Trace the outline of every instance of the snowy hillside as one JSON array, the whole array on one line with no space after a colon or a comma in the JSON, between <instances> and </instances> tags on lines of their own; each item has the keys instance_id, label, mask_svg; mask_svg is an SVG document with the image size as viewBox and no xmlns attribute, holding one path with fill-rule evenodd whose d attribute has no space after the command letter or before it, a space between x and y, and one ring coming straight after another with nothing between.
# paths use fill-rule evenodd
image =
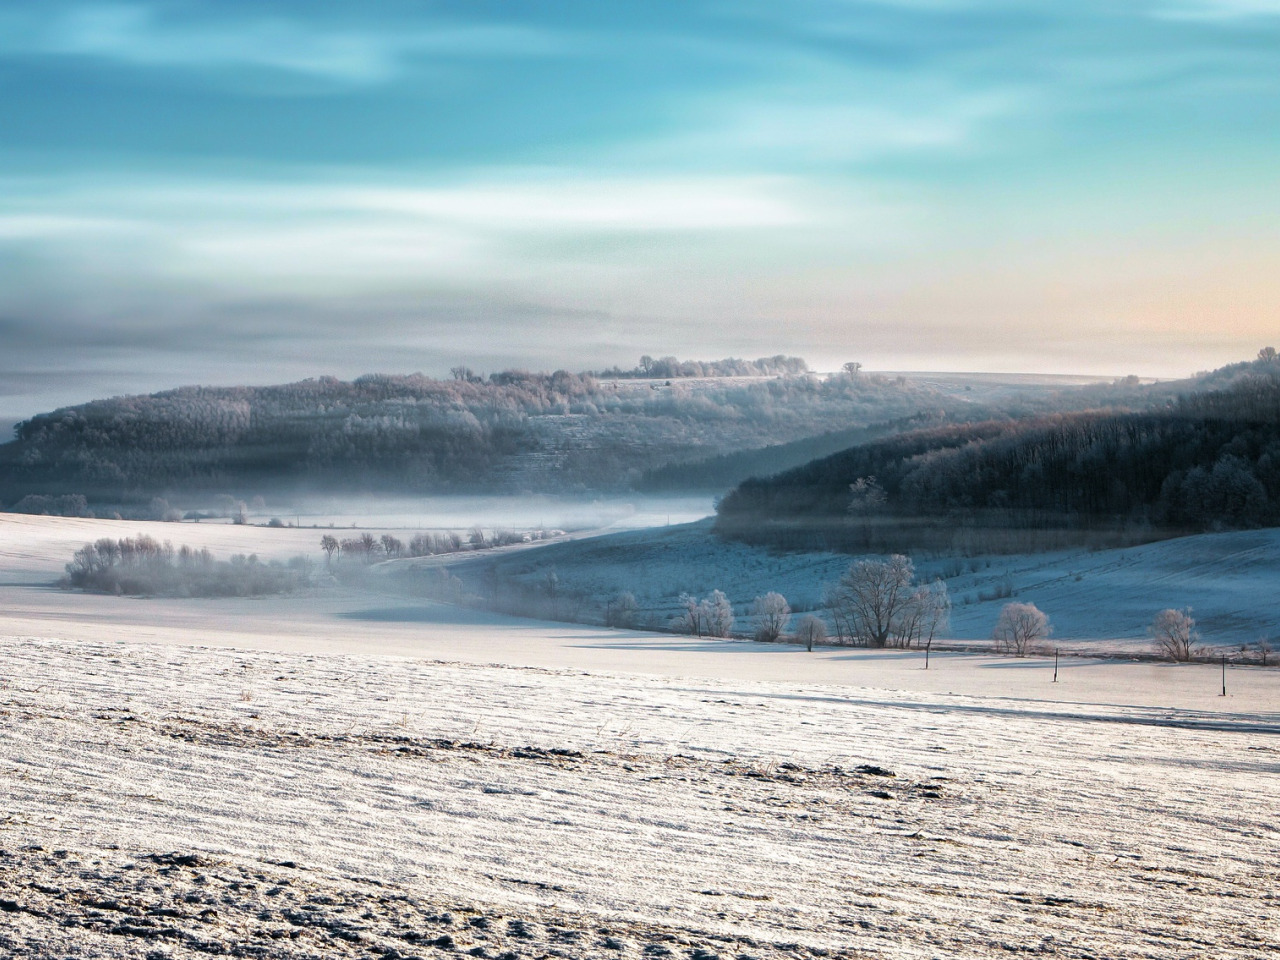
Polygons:
<instances>
[{"instance_id":1,"label":"snowy hillside","mask_svg":"<svg viewBox=\"0 0 1280 960\"><path fill-rule=\"evenodd\" d=\"M1269 600L1280 580L1280 529L1191 536L1127 549L1095 551L1083 550L1031 555L915 558L919 579L944 578L953 601L951 636L963 639L988 639L1001 607L1011 599L1034 603L1051 617L1057 639L1065 645L1092 648L1147 649L1145 630L1159 609L1192 607L1207 645L1234 646L1280 636L1280 608ZM772 553L764 549L716 539L706 522L623 533L554 545L517 557L477 557L475 565L455 564L452 572L478 587L490 566L503 578L535 582L554 569L562 590L583 590L593 610L623 590L636 594L641 621L665 625L683 592L701 596L714 589L725 591L742 617L753 597L774 590L786 596L796 611L820 606L823 585L835 581L850 563L850 556L825 553Z\"/></svg>"}]
</instances>

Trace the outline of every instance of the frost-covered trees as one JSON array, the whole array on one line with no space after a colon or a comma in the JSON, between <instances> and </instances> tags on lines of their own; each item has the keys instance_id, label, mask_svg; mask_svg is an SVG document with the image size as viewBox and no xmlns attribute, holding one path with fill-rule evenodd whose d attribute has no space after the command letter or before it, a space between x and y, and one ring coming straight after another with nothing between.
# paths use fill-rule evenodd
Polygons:
<instances>
[{"instance_id":1,"label":"frost-covered trees","mask_svg":"<svg viewBox=\"0 0 1280 960\"><path fill-rule=\"evenodd\" d=\"M850 566L838 583L828 587L825 598L838 634L852 638L873 647L897 646L908 647L929 642L947 627L951 606L946 585L940 580L916 587L914 567L910 557L894 555L885 560L860 560Z\"/></svg>"},{"instance_id":2,"label":"frost-covered trees","mask_svg":"<svg viewBox=\"0 0 1280 960\"><path fill-rule=\"evenodd\" d=\"M791 612L789 604L781 594L772 591L754 598L750 610L754 623L754 635L757 640L764 642L774 642L782 635L786 628Z\"/></svg>"},{"instance_id":3,"label":"frost-covered trees","mask_svg":"<svg viewBox=\"0 0 1280 960\"><path fill-rule=\"evenodd\" d=\"M858 639L872 647L887 647L911 598L914 568L910 558L896 553L886 560L858 560L852 564L838 582L827 590L827 602L838 631L842 635Z\"/></svg>"},{"instance_id":4,"label":"frost-covered trees","mask_svg":"<svg viewBox=\"0 0 1280 960\"><path fill-rule=\"evenodd\" d=\"M1170 608L1160 611L1155 617L1148 630L1159 652L1176 662L1186 662L1193 658L1197 651L1196 646L1199 636L1190 608L1179 610Z\"/></svg>"},{"instance_id":5,"label":"frost-covered trees","mask_svg":"<svg viewBox=\"0 0 1280 960\"><path fill-rule=\"evenodd\" d=\"M716 590L701 600L689 594L682 594L679 601L681 610L672 621L672 626L676 631L700 637L704 636L726 638L731 636L735 620L732 605L722 591Z\"/></svg>"},{"instance_id":6,"label":"frost-covered trees","mask_svg":"<svg viewBox=\"0 0 1280 960\"><path fill-rule=\"evenodd\" d=\"M735 620L732 605L724 593L718 590L714 590L702 602L703 613L706 625L706 631L709 636L721 638L727 638L731 636Z\"/></svg>"},{"instance_id":7,"label":"frost-covered trees","mask_svg":"<svg viewBox=\"0 0 1280 960\"><path fill-rule=\"evenodd\" d=\"M820 618L811 614L805 614L798 622L796 626L795 635L797 641L806 645L807 650L812 652L814 645L823 642L827 639L826 623Z\"/></svg>"},{"instance_id":8,"label":"frost-covered trees","mask_svg":"<svg viewBox=\"0 0 1280 960\"><path fill-rule=\"evenodd\" d=\"M1048 638L1052 629L1048 617L1032 603L1013 602L1005 605L1002 609L993 633L993 638L999 651L1021 657L1026 656L1036 643Z\"/></svg>"},{"instance_id":9,"label":"frost-covered trees","mask_svg":"<svg viewBox=\"0 0 1280 960\"><path fill-rule=\"evenodd\" d=\"M235 555L229 561L217 561L208 549L183 546L175 550L172 544L142 536L114 540L104 538L75 551L61 585L93 592L136 595L157 595L181 597L245 596L287 592L308 584L311 563L304 557L295 557L286 564L260 562L256 555Z\"/></svg>"}]
</instances>

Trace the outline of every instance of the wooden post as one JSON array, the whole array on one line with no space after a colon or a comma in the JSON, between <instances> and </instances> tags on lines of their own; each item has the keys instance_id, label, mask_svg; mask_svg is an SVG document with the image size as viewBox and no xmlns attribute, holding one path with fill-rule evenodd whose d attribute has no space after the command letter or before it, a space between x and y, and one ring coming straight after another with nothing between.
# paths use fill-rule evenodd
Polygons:
<instances>
[{"instance_id":1,"label":"wooden post","mask_svg":"<svg viewBox=\"0 0 1280 960\"><path fill-rule=\"evenodd\" d=\"M1058 683L1058 670L1059 648L1055 647L1054 671L1052 683Z\"/></svg>"},{"instance_id":2,"label":"wooden post","mask_svg":"<svg viewBox=\"0 0 1280 960\"><path fill-rule=\"evenodd\" d=\"M926 648L926 655L924 668L926 671L929 667L929 660L932 637L927 641Z\"/></svg>"},{"instance_id":3,"label":"wooden post","mask_svg":"<svg viewBox=\"0 0 1280 960\"><path fill-rule=\"evenodd\" d=\"M1222 670L1222 690L1220 695L1224 697L1226 696L1226 657L1223 653L1221 658Z\"/></svg>"}]
</instances>

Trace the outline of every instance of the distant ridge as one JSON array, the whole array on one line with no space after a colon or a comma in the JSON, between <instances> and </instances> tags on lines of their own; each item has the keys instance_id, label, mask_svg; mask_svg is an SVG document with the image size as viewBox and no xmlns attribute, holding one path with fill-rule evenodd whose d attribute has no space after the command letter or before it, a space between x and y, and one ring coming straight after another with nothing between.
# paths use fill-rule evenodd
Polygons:
<instances>
[{"instance_id":1,"label":"distant ridge","mask_svg":"<svg viewBox=\"0 0 1280 960\"><path fill-rule=\"evenodd\" d=\"M347 383L328 376L269 387L188 387L147 395L98 400L35 416L17 426L15 440L0 447L0 504L12 508L26 497L82 496L90 503L143 507L154 497L195 498L211 494L251 495L316 490L418 493L527 492L574 493L628 488L646 469L914 414L919 409L954 404L937 390L876 376L816 377L806 372L743 376L741 366L773 370L774 358L757 361L686 362L699 379L603 379L587 374L503 371L483 377L461 367L446 381L420 376L368 375ZM802 369L803 361L782 357L776 362Z\"/></svg>"}]
</instances>

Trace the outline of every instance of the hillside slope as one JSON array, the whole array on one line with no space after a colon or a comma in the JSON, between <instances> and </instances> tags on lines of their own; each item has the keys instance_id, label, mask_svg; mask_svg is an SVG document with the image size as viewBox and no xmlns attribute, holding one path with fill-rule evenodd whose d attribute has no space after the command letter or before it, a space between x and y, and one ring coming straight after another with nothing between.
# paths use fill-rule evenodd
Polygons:
<instances>
[{"instance_id":1,"label":"hillside slope","mask_svg":"<svg viewBox=\"0 0 1280 960\"><path fill-rule=\"evenodd\" d=\"M1161 609L1191 607L1207 645L1231 648L1269 638L1280 648L1280 609L1270 600L1280 579L1280 529L1194 535L1116 550L1077 549L1038 553L957 557L915 556L918 582L943 579L952 602L950 638L987 642L1003 605L1013 600L1034 603L1052 618L1056 640L1068 650L1125 653L1150 651L1146 629ZM750 604L755 597L774 590L784 595L796 612L822 611L824 588L838 580L854 558L831 552L780 553L744 543L725 542L712 535L710 522L625 532L538 547L523 553L475 555L446 562L449 570L481 604L514 613L544 616L557 605L564 618L601 623L611 601L624 592L635 595L637 626L664 629L679 610L682 593L700 597L721 589L735 607L738 632L751 633ZM412 590L416 581L389 564L385 582ZM545 602L552 588L560 604ZM405 568L418 561L400 561Z\"/></svg>"},{"instance_id":2,"label":"hillside slope","mask_svg":"<svg viewBox=\"0 0 1280 960\"><path fill-rule=\"evenodd\" d=\"M1162 408L1140 413L1097 411L947 425L875 440L772 477L745 481L720 503L717 531L733 539L793 548L813 547L904 552L915 549L1020 551L1076 543L1112 544L1145 540L1203 530L1265 526L1280 523L1280 362L1260 361L1239 370L1224 384L1220 376Z\"/></svg>"},{"instance_id":3,"label":"hillside slope","mask_svg":"<svg viewBox=\"0 0 1280 960\"><path fill-rule=\"evenodd\" d=\"M17 439L0 447L0 503L12 504L27 495L83 495L98 503L146 503L151 496L213 492L245 497L282 490L355 490L413 492L568 492L624 488L646 468L907 416L924 409L958 404L932 387L874 376L721 377L664 381L629 379L608 381L561 371L553 374L503 373L488 377L442 381L418 376L370 376L349 383L327 378L273 387L185 388L152 395L101 400L34 417L16 427Z\"/></svg>"}]
</instances>

